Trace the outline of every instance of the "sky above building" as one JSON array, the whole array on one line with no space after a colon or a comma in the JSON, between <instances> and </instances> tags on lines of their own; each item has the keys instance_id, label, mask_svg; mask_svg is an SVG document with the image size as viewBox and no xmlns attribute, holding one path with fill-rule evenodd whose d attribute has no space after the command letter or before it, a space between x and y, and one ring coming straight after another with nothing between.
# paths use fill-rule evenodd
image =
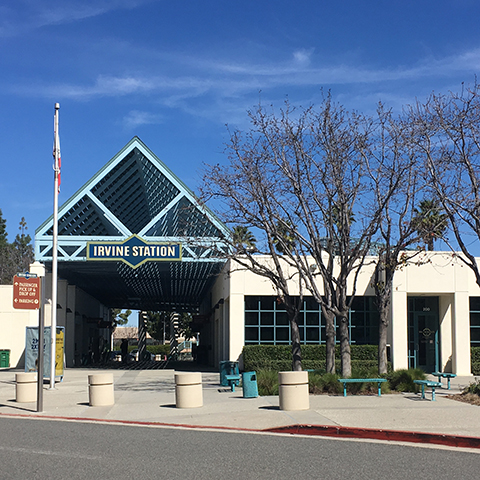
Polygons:
<instances>
[{"instance_id":1,"label":"sky above building","mask_svg":"<svg viewBox=\"0 0 480 480\"><path fill-rule=\"evenodd\" d=\"M248 129L247 111L260 103L280 108L287 97L293 105L307 106L321 102L322 92L331 91L332 97L348 109L371 114L379 101L399 112L403 105L424 100L432 92L460 91L463 84L473 84L480 69L480 4L478 0L372 1L345 0L340 2L318 0L276 1L150 0L17 0L0 4L0 131L1 147L0 205L12 242L22 216L26 219L30 236L53 212L53 180L52 157L54 104L60 103L60 136L62 163L61 205L106 163L134 136L138 136L163 162L195 192L201 183L203 165L227 162L223 146L229 135L226 127Z\"/></svg>"}]
</instances>

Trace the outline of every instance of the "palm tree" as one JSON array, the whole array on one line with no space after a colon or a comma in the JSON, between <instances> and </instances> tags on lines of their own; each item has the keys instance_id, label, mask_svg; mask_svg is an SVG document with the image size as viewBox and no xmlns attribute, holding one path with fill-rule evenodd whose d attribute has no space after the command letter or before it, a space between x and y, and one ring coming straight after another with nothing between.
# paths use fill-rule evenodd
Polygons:
<instances>
[{"instance_id":1,"label":"palm tree","mask_svg":"<svg viewBox=\"0 0 480 480\"><path fill-rule=\"evenodd\" d=\"M233 230L232 240L238 252L242 252L247 251L251 252L255 250L256 245L256 238L249 229L245 226L236 226Z\"/></svg>"},{"instance_id":2,"label":"palm tree","mask_svg":"<svg viewBox=\"0 0 480 480\"><path fill-rule=\"evenodd\" d=\"M434 251L434 241L442 237L447 229L447 215L442 210L437 200L433 199L434 200L425 199L420 202L419 209L414 209L415 215L413 220L415 229L422 238L427 247L428 251Z\"/></svg>"},{"instance_id":3,"label":"palm tree","mask_svg":"<svg viewBox=\"0 0 480 480\"><path fill-rule=\"evenodd\" d=\"M281 220L277 222L276 237L274 241L277 252L283 255L292 252L295 246L295 230L292 226L291 221L285 221Z\"/></svg>"}]
</instances>

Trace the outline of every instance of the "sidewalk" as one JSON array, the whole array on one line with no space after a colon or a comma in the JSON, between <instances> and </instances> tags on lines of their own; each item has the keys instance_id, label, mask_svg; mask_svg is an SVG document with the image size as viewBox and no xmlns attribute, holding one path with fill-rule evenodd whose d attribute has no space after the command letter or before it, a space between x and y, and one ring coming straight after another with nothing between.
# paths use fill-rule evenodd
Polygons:
<instances>
[{"instance_id":1,"label":"sidewalk","mask_svg":"<svg viewBox=\"0 0 480 480\"><path fill-rule=\"evenodd\" d=\"M214 372L203 372L203 407L192 409L180 409L175 407L174 370L107 370L76 368L65 370L64 381L56 383L56 388L50 391L48 383L44 385L43 412L38 413L36 403L16 403L15 398L15 373L21 371L12 369L0 370L0 416L31 416L51 418L167 425L236 429L281 431L288 427L285 431L292 433L350 436L362 436L361 429L371 433L363 436L370 438L380 438L387 429L397 432L424 432L429 434L424 441L420 436L414 436L416 440L436 443L434 437L459 436L476 437L470 446L480 445L480 407L467 404L446 398L448 394L460 392L462 388L473 381L473 377L463 377L452 379L451 390L437 389L435 401L431 401L431 393L427 393L425 400L413 393L366 396L362 395L348 396L310 395L310 409L305 411L280 411L278 396L243 398L242 388L238 388L232 393L229 388L219 386L219 374ZM93 373L112 373L114 378L115 405L107 407L89 407L88 375Z\"/></svg>"}]
</instances>

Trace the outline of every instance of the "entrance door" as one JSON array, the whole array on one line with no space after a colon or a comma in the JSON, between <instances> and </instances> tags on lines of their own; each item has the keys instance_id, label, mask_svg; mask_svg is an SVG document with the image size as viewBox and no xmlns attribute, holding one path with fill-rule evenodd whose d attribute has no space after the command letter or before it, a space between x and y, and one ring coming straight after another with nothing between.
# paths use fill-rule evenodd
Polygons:
<instances>
[{"instance_id":1,"label":"entrance door","mask_svg":"<svg viewBox=\"0 0 480 480\"><path fill-rule=\"evenodd\" d=\"M416 368L420 368L429 373L439 370L439 328L438 305L438 297L417 297L409 299L409 306L414 307L409 310L409 350L410 366Z\"/></svg>"}]
</instances>

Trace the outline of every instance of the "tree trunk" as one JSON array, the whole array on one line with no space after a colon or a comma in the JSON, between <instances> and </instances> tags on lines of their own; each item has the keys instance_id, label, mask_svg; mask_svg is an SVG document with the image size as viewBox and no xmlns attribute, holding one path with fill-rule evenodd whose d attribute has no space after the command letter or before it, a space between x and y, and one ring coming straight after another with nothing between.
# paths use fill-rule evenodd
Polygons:
<instances>
[{"instance_id":1,"label":"tree trunk","mask_svg":"<svg viewBox=\"0 0 480 480\"><path fill-rule=\"evenodd\" d=\"M290 322L292 345L291 343L292 349L292 371L302 371L302 363L301 348L299 328L298 329L297 319L298 313L292 319L291 317Z\"/></svg>"},{"instance_id":2,"label":"tree trunk","mask_svg":"<svg viewBox=\"0 0 480 480\"><path fill-rule=\"evenodd\" d=\"M341 367L342 371L342 376L345 378L349 378L351 375L351 358L349 337L348 320L348 313L342 312L342 315L338 317L339 322L340 344Z\"/></svg>"},{"instance_id":3,"label":"tree trunk","mask_svg":"<svg viewBox=\"0 0 480 480\"><path fill-rule=\"evenodd\" d=\"M334 324L335 317L333 313L329 311L325 311L324 312L322 308L322 314L325 319L326 333L326 372L335 374L336 369L335 364L335 339L336 335L335 328L335 322Z\"/></svg>"},{"instance_id":4,"label":"tree trunk","mask_svg":"<svg viewBox=\"0 0 480 480\"><path fill-rule=\"evenodd\" d=\"M380 309L379 314L380 317L379 322L379 333L378 356L378 370L380 375L387 373L387 367L388 363L387 358L387 332L388 322L387 313L384 309Z\"/></svg>"}]
</instances>

